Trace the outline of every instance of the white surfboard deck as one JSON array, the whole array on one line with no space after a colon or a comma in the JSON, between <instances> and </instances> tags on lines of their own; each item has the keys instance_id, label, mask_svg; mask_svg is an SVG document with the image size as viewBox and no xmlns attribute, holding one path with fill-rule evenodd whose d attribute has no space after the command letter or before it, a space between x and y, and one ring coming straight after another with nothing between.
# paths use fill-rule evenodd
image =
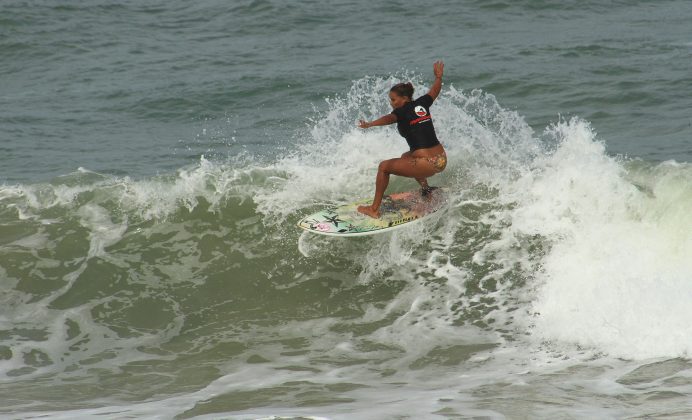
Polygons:
<instances>
[{"instance_id":1,"label":"white surfboard deck","mask_svg":"<svg viewBox=\"0 0 692 420\"><path fill-rule=\"evenodd\" d=\"M420 190L410 191L391 194L384 197L380 208L380 218L376 219L362 214L357 211L358 205L366 205L371 203L371 199L367 199L335 208L328 208L317 212L305 217L298 222L299 227L309 232L324 235L346 237L371 235L390 231L420 220L438 211L446 202L446 196L445 189L438 188L431 191L427 196L423 197Z\"/></svg>"}]
</instances>

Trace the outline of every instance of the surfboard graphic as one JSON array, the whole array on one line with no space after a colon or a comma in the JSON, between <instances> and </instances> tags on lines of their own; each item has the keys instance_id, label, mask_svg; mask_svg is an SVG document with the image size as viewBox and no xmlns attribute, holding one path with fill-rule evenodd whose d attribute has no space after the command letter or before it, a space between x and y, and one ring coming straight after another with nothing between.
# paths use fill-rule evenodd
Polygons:
<instances>
[{"instance_id":1,"label":"surfboard graphic","mask_svg":"<svg viewBox=\"0 0 692 420\"><path fill-rule=\"evenodd\" d=\"M380 209L381 216L378 220L362 214L357 211L357 206L371 203L370 199L366 199L353 203L338 207L324 209L305 217L298 222L298 226L307 231L318 234L336 236L359 236L376 234L391 230L422 219L438 211L446 202L446 195L444 189L436 189L423 198L420 190L403 192L386 195L383 199Z\"/></svg>"}]
</instances>

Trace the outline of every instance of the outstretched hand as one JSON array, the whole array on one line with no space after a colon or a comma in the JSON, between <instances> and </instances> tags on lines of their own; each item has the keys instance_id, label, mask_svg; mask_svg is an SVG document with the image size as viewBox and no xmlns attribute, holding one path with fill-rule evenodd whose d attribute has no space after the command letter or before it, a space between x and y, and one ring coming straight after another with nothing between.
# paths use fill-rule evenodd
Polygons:
<instances>
[{"instance_id":1,"label":"outstretched hand","mask_svg":"<svg viewBox=\"0 0 692 420\"><path fill-rule=\"evenodd\" d=\"M369 123L363 120L359 120L358 127L364 129L368 128L370 127Z\"/></svg>"},{"instance_id":2,"label":"outstretched hand","mask_svg":"<svg viewBox=\"0 0 692 420\"><path fill-rule=\"evenodd\" d=\"M444 70L444 65L443 61L439 60L435 62L434 61L433 68L434 74L436 78L442 78Z\"/></svg>"},{"instance_id":3,"label":"outstretched hand","mask_svg":"<svg viewBox=\"0 0 692 420\"><path fill-rule=\"evenodd\" d=\"M428 93L434 101L438 96L442 86L442 78L444 71L444 63L440 60L434 62L433 67L434 74L435 76L435 80L432 85Z\"/></svg>"}]
</instances>

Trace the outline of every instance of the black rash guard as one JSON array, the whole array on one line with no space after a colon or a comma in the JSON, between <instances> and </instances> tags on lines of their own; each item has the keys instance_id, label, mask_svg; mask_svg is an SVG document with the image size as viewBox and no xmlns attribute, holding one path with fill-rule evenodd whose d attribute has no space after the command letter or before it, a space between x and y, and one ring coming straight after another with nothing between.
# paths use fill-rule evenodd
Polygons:
<instances>
[{"instance_id":1,"label":"black rash guard","mask_svg":"<svg viewBox=\"0 0 692 420\"><path fill-rule=\"evenodd\" d=\"M397 124L398 132L406 139L411 151L433 147L441 143L437 139L429 109L434 100L429 94L425 94L414 101L409 102L402 106L391 111L397 118Z\"/></svg>"}]
</instances>

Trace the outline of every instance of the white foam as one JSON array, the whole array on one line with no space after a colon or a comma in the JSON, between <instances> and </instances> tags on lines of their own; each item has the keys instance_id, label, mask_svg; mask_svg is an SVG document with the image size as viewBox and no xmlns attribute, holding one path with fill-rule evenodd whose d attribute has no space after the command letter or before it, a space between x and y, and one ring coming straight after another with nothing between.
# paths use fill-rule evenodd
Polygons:
<instances>
[{"instance_id":1,"label":"white foam","mask_svg":"<svg viewBox=\"0 0 692 420\"><path fill-rule=\"evenodd\" d=\"M603 145L594 139L594 134L585 122L574 119L557 125L552 129L560 144L557 150L536 162L536 169L516 182L510 195L518 205L511 213L513 233L524 235L541 235L550 241L551 245L536 276L537 291L533 305L536 337L543 340L557 340L595 347L613 355L635 358L688 355L692 349L692 310L688 307L692 294L692 241L692 213L683 209L692 199L689 187L657 176L655 171L648 176L654 181L653 195L642 192L629 181L623 163L605 154Z\"/></svg>"},{"instance_id":2,"label":"white foam","mask_svg":"<svg viewBox=\"0 0 692 420\"><path fill-rule=\"evenodd\" d=\"M87 258L105 255L105 248L115 244L120 240L127 229L128 225L126 220L120 223L113 223L106 209L95 204L90 203L80 208L77 213L81 216L81 223L90 230L89 238L90 242L90 247Z\"/></svg>"}]
</instances>

